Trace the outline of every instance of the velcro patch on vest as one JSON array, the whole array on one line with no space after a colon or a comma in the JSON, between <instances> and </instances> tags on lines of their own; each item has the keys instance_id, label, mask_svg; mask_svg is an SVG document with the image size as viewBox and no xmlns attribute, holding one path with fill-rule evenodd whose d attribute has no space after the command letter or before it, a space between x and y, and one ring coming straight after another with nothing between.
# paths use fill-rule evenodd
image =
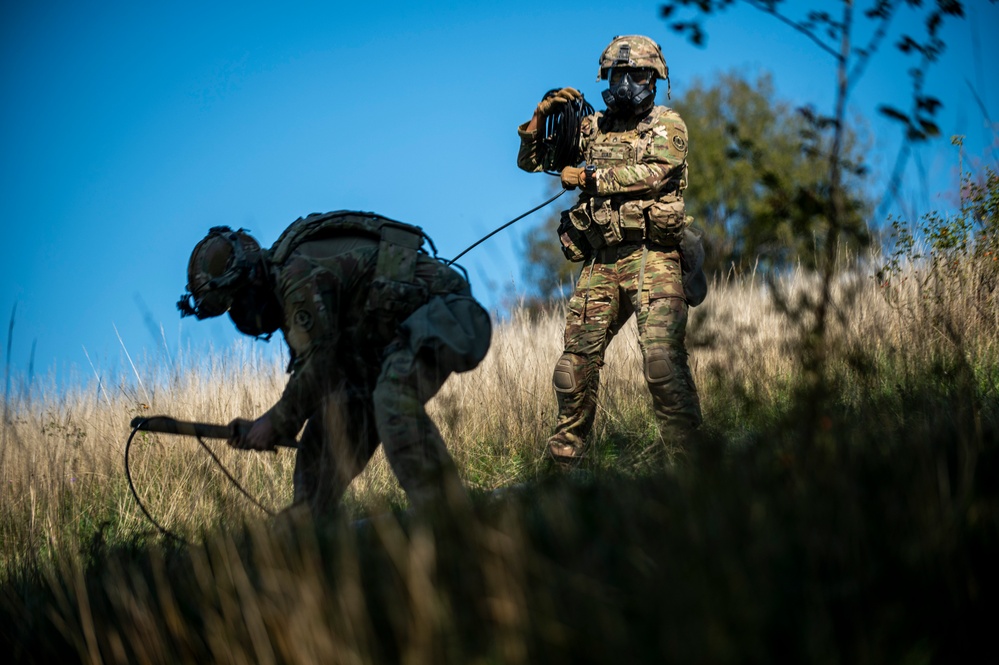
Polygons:
<instances>
[{"instance_id":1,"label":"velcro patch on vest","mask_svg":"<svg viewBox=\"0 0 999 665\"><path fill-rule=\"evenodd\" d=\"M633 158L633 151L631 146L625 143L617 144L609 144L601 143L599 144L594 144L591 149L591 160L594 165L599 166L608 166L631 163L635 161Z\"/></svg>"}]
</instances>

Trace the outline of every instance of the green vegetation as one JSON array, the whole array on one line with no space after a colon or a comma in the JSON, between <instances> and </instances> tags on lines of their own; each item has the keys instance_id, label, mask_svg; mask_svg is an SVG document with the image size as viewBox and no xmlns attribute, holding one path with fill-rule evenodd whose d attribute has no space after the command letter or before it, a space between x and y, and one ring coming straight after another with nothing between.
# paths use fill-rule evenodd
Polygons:
<instances>
[{"instance_id":1,"label":"green vegetation","mask_svg":"<svg viewBox=\"0 0 999 665\"><path fill-rule=\"evenodd\" d=\"M686 193L687 214L693 216L695 225L704 232L708 250L705 267L707 274L723 274L732 269L744 271L759 267L787 268L796 260L814 259L815 234L826 230L814 215L798 220L793 212L807 196L802 191L828 191L828 145L801 150L803 135L820 142L806 113L799 112L777 97L771 77L762 74L753 81L734 71L718 76L709 83L697 80L668 104L683 116L691 139L689 166L691 182ZM579 264L566 262L555 238L559 209L523 233L523 276L531 294L529 304L534 307L563 295L579 273ZM843 151L851 166L851 177L845 184L849 202L852 249L863 248L867 241L864 220L871 206L864 193L870 183L857 136L847 131Z\"/></svg>"},{"instance_id":2,"label":"green vegetation","mask_svg":"<svg viewBox=\"0 0 999 665\"><path fill-rule=\"evenodd\" d=\"M3 471L1 633L6 651L22 662L767 662L932 662L962 660L980 647L997 590L992 565L999 548L999 307L980 317L981 295L961 271L939 274L952 295L941 301L923 287L933 263L903 263L890 290L868 275L842 288L852 308L830 329L829 393L814 422L804 419L813 396L787 347L796 340L777 308L749 277L715 284L710 307L696 309L691 325L695 377L701 389L707 423L691 450L681 451L655 433L631 327L612 345L592 452L579 472L565 477L548 470L541 453L555 414L549 386L561 315L515 315L499 328L491 354L475 373L453 377L430 405L474 494L476 519L455 525L442 520L415 521L382 458L356 482L341 522L318 527L264 515L227 484L190 439L144 436L132 450L137 489L155 517L194 543L184 547L158 536L134 506L120 468L128 421L136 413L167 411L179 417L217 421L262 410L281 389L280 359L247 358L239 348L221 362L151 389L151 410L120 397L96 402L94 389L66 399L12 405ZM242 484L274 509L287 504L292 458L218 450ZM808 272L786 276L785 292L816 288Z\"/></svg>"},{"instance_id":3,"label":"green vegetation","mask_svg":"<svg viewBox=\"0 0 999 665\"><path fill-rule=\"evenodd\" d=\"M884 257L848 253L863 246L846 180L853 171L843 113L851 62L842 57L835 114L805 116L815 149L827 152L829 176L793 189L777 175L763 183L771 211L787 213L791 240L816 231L815 253L796 270L716 277L708 302L692 312L687 340L707 422L687 449L659 437L647 402L633 321L610 347L593 441L581 469L565 476L548 468L541 452L555 415L549 375L560 349L561 311L520 309L498 327L490 353L476 371L451 378L430 407L474 497L474 515L457 521L441 515L412 516L382 457L357 479L338 522L313 526L292 513L266 519L212 468L191 440L138 436L133 453L137 490L155 517L193 543L184 546L158 536L135 506L121 471L127 422L136 414L164 412L179 418L217 422L259 414L277 397L283 382L281 362L235 349L208 365L180 359L168 379L146 381L142 403L124 387L111 396L89 386L74 394L33 394L32 401L5 400L0 471L0 640L17 662L406 662L905 663L971 662L990 652L999 556L999 298L996 262L999 186L993 169L963 179L961 210L953 217L930 215L914 226L898 220L894 243ZM268 506L279 508L289 501L291 456L218 451L237 479ZM888 108L916 141L932 137L934 104L916 82L913 114ZM852 2L840 23L821 13L799 27L850 40ZM929 42L904 42L932 61L936 25L962 5L942 2L930 13ZM679 0L669 5L721 11L733 2ZM868 19L886 22L896 5L877 1ZM749 1L773 13L779 3ZM679 25L702 34L697 21Z\"/></svg>"}]
</instances>

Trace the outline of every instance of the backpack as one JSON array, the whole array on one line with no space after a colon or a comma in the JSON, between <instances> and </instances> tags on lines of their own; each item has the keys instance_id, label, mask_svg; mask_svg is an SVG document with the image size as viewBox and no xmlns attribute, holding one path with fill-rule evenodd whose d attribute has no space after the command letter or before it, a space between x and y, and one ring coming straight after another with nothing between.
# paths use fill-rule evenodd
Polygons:
<instances>
[{"instance_id":1,"label":"backpack","mask_svg":"<svg viewBox=\"0 0 999 665\"><path fill-rule=\"evenodd\" d=\"M315 213L299 218L286 229L266 254L271 263L283 264L296 248L305 242L336 237L340 235L366 235L379 241L378 256L374 277L370 286L366 310L381 319L390 319L399 313L408 312L427 301L428 296L426 287L415 279L418 254L427 252L421 248L425 239L436 254L436 248L420 227L403 223L369 212L347 211L336 211L327 213Z\"/></svg>"}]
</instances>

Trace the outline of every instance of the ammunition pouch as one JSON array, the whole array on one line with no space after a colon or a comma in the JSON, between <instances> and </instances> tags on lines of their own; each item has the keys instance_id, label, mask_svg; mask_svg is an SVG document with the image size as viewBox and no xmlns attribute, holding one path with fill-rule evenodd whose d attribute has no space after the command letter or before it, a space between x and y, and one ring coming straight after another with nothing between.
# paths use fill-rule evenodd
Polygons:
<instances>
[{"instance_id":1,"label":"ammunition pouch","mask_svg":"<svg viewBox=\"0 0 999 665\"><path fill-rule=\"evenodd\" d=\"M587 259L592 254L593 249L583 232L573 224L568 211L563 211L557 231L562 252L566 259L572 262L579 262Z\"/></svg>"},{"instance_id":2,"label":"ammunition pouch","mask_svg":"<svg viewBox=\"0 0 999 665\"><path fill-rule=\"evenodd\" d=\"M422 232L415 227L387 222L380 227L380 239L375 273L370 285L365 310L371 315L378 330L384 337L391 337L398 322L428 301L427 287L419 282L415 278L419 251L423 241Z\"/></svg>"},{"instance_id":3,"label":"ammunition pouch","mask_svg":"<svg viewBox=\"0 0 999 665\"><path fill-rule=\"evenodd\" d=\"M676 246L681 242L686 224L685 209L683 199L678 197L673 200L656 200L645 210L648 238L654 243L665 246Z\"/></svg>"}]
</instances>

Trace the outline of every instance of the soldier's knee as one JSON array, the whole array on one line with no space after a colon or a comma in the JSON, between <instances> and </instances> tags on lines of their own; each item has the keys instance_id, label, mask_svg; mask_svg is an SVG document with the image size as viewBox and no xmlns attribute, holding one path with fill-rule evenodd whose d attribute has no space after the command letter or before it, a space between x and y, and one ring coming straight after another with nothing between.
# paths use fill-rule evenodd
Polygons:
<instances>
[{"instance_id":1,"label":"soldier's knee","mask_svg":"<svg viewBox=\"0 0 999 665\"><path fill-rule=\"evenodd\" d=\"M657 385L669 382L677 376L678 366L683 353L665 346L655 346L646 350L644 362L644 375L648 384Z\"/></svg>"},{"instance_id":2,"label":"soldier's knee","mask_svg":"<svg viewBox=\"0 0 999 665\"><path fill-rule=\"evenodd\" d=\"M557 362L553 374L553 386L557 393L577 393L585 383L586 358L576 354L564 353Z\"/></svg>"},{"instance_id":3,"label":"soldier's knee","mask_svg":"<svg viewBox=\"0 0 999 665\"><path fill-rule=\"evenodd\" d=\"M653 398L654 406L657 416L676 424L695 428L701 421L700 407L695 384L687 362L687 356L684 348L678 348L662 345L646 349L644 375Z\"/></svg>"}]
</instances>

